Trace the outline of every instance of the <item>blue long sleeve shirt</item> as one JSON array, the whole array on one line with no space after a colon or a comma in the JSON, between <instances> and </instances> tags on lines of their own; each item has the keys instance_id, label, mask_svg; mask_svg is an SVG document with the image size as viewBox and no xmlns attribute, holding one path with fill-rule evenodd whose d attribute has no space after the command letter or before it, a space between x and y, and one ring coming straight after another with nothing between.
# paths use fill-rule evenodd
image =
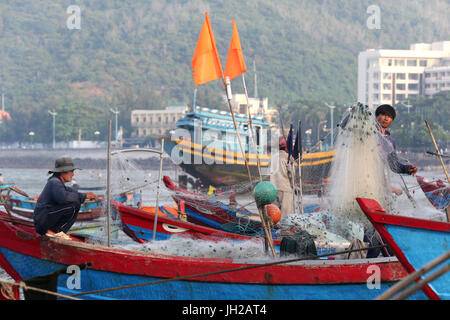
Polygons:
<instances>
[{"instance_id":1,"label":"blue long sleeve shirt","mask_svg":"<svg viewBox=\"0 0 450 320\"><path fill-rule=\"evenodd\" d=\"M405 160L399 158L396 151L396 146L395 141L390 134L386 129L384 138L380 140L382 140L382 148L387 154L387 160L390 168L393 172L401 174L409 174L408 170L412 164L408 164Z\"/></svg>"},{"instance_id":2,"label":"blue long sleeve shirt","mask_svg":"<svg viewBox=\"0 0 450 320\"><path fill-rule=\"evenodd\" d=\"M78 192L70 187L65 186L59 176L53 175L49 179L38 199L34 213L38 215L45 212L50 212L55 209L57 209L64 205L75 204L80 205L84 202L86 198L86 194Z\"/></svg>"}]
</instances>

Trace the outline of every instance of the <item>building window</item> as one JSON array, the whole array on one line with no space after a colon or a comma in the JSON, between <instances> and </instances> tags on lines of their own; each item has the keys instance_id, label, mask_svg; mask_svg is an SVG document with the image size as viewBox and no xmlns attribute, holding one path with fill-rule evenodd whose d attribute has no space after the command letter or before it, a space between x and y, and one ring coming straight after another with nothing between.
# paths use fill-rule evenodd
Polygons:
<instances>
[{"instance_id":1,"label":"building window","mask_svg":"<svg viewBox=\"0 0 450 320\"><path fill-rule=\"evenodd\" d=\"M418 84L414 83L409 83L408 86L408 90L418 90Z\"/></svg>"},{"instance_id":2,"label":"building window","mask_svg":"<svg viewBox=\"0 0 450 320\"><path fill-rule=\"evenodd\" d=\"M405 64L405 60L403 59L395 59L394 61L394 65L397 66L404 66Z\"/></svg>"},{"instance_id":3,"label":"building window","mask_svg":"<svg viewBox=\"0 0 450 320\"><path fill-rule=\"evenodd\" d=\"M139 121L139 117L135 117L135 122L138 123Z\"/></svg>"},{"instance_id":4,"label":"building window","mask_svg":"<svg viewBox=\"0 0 450 320\"><path fill-rule=\"evenodd\" d=\"M391 80L392 78L392 77L391 73L383 73L383 79L386 80Z\"/></svg>"},{"instance_id":5,"label":"building window","mask_svg":"<svg viewBox=\"0 0 450 320\"><path fill-rule=\"evenodd\" d=\"M379 99L379 94L377 93L375 94L373 94L373 99L374 101L378 101Z\"/></svg>"},{"instance_id":6,"label":"building window","mask_svg":"<svg viewBox=\"0 0 450 320\"><path fill-rule=\"evenodd\" d=\"M407 62L407 66L417 66L417 60L413 59L408 59Z\"/></svg>"},{"instance_id":7,"label":"building window","mask_svg":"<svg viewBox=\"0 0 450 320\"><path fill-rule=\"evenodd\" d=\"M146 122L146 118L147 117L143 116L143 122Z\"/></svg>"},{"instance_id":8,"label":"building window","mask_svg":"<svg viewBox=\"0 0 450 320\"><path fill-rule=\"evenodd\" d=\"M431 74L429 73L425 73L425 78L430 78L431 76Z\"/></svg>"},{"instance_id":9,"label":"building window","mask_svg":"<svg viewBox=\"0 0 450 320\"><path fill-rule=\"evenodd\" d=\"M413 80L418 80L419 78L419 74L415 73L409 73L408 75L408 79Z\"/></svg>"},{"instance_id":10,"label":"building window","mask_svg":"<svg viewBox=\"0 0 450 320\"><path fill-rule=\"evenodd\" d=\"M375 80L379 78L379 72L374 72L373 75L373 79Z\"/></svg>"},{"instance_id":11,"label":"building window","mask_svg":"<svg viewBox=\"0 0 450 320\"><path fill-rule=\"evenodd\" d=\"M428 66L427 65L427 60L420 60L419 62L419 66L424 67Z\"/></svg>"},{"instance_id":12,"label":"building window","mask_svg":"<svg viewBox=\"0 0 450 320\"><path fill-rule=\"evenodd\" d=\"M397 94L396 97L397 100L400 101L405 100L405 94Z\"/></svg>"},{"instance_id":13,"label":"building window","mask_svg":"<svg viewBox=\"0 0 450 320\"><path fill-rule=\"evenodd\" d=\"M396 84L396 89L399 90L405 90L405 84Z\"/></svg>"},{"instance_id":14,"label":"building window","mask_svg":"<svg viewBox=\"0 0 450 320\"><path fill-rule=\"evenodd\" d=\"M379 84L378 83L374 83L373 85L373 89L378 90L379 88Z\"/></svg>"},{"instance_id":15,"label":"building window","mask_svg":"<svg viewBox=\"0 0 450 320\"><path fill-rule=\"evenodd\" d=\"M407 79L406 78L405 73L397 73L396 75L396 79L401 80Z\"/></svg>"},{"instance_id":16,"label":"building window","mask_svg":"<svg viewBox=\"0 0 450 320\"><path fill-rule=\"evenodd\" d=\"M383 90L391 90L391 84L389 83L383 83Z\"/></svg>"},{"instance_id":17,"label":"building window","mask_svg":"<svg viewBox=\"0 0 450 320\"><path fill-rule=\"evenodd\" d=\"M391 94L383 94L382 98L383 96L383 100L391 100Z\"/></svg>"}]
</instances>

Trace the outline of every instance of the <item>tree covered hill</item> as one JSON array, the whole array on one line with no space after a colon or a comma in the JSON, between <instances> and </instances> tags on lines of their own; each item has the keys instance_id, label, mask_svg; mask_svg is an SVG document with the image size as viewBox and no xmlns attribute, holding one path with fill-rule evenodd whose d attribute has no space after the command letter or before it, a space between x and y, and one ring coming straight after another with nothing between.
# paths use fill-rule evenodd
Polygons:
<instances>
[{"instance_id":1,"label":"tree covered hill","mask_svg":"<svg viewBox=\"0 0 450 320\"><path fill-rule=\"evenodd\" d=\"M26 138L30 130L34 130L36 141L51 141L51 118L46 110L58 110L58 139L73 139L77 137L79 128L83 128L83 138L93 138L93 127L105 134L105 120L111 117L110 108L118 108L121 113L118 121L129 131L130 110L138 108L156 108L166 105L168 101L181 101L191 104L194 86L190 64L206 10L209 14L219 52L224 68L232 29L231 17L236 20L247 66L246 80L250 95L253 95L253 61L256 65L259 97L269 97L269 104L289 104L300 99L346 103L356 101L357 56L360 51L377 47L399 49L408 49L410 43L450 40L450 3L444 0L390 1L355 0L349 1L319 0L315 1L271 0L242 1L196 0L89 0L67 1L39 0L5 0L0 3L0 90L5 93L6 107L13 118L10 123L0 125L0 141L16 141ZM210 106L220 104L221 84L217 81L200 86L197 103ZM73 3L80 7L80 29L69 29L67 7ZM380 29L371 29L366 25L370 14L366 11L371 4L380 7ZM240 80L233 80L233 91L242 92Z\"/></svg>"}]
</instances>

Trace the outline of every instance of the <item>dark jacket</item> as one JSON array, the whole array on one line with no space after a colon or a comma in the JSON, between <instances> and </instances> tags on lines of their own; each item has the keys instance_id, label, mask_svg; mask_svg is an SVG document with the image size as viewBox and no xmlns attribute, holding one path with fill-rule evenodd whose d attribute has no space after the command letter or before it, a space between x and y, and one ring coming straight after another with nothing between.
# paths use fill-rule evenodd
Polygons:
<instances>
[{"instance_id":1,"label":"dark jacket","mask_svg":"<svg viewBox=\"0 0 450 320\"><path fill-rule=\"evenodd\" d=\"M37 216L56 210L66 205L74 205L79 207L84 202L86 198L86 194L77 192L77 191L69 187L66 187L62 181L59 176L53 175L49 179L38 199L35 210L34 211L34 215Z\"/></svg>"},{"instance_id":2,"label":"dark jacket","mask_svg":"<svg viewBox=\"0 0 450 320\"><path fill-rule=\"evenodd\" d=\"M387 154L387 160L390 168L393 172L401 174L409 174L408 169L412 166L404 160L399 158L396 151L396 146L395 141L390 134L390 132L386 130L385 133L386 134L382 140L382 148Z\"/></svg>"}]
</instances>

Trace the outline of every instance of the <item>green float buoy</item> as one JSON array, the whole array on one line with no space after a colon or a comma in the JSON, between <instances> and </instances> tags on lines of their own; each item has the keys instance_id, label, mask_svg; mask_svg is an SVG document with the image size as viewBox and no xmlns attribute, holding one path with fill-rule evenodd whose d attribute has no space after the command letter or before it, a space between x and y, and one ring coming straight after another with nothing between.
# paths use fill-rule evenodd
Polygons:
<instances>
[{"instance_id":1,"label":"green float buoy","mask_svg":"<svg viewBox=\"0 0 450 320\"><path fill-rule=\"evenodd\" d=\"M254 191L254 197L256 202L258 206L263 206L269 204L270 204L276 200L277 198L278 193L276 188L273 184L268 181L262 181L264 182L260 182L255 186Z\"/></svg>"}]
</instances>

